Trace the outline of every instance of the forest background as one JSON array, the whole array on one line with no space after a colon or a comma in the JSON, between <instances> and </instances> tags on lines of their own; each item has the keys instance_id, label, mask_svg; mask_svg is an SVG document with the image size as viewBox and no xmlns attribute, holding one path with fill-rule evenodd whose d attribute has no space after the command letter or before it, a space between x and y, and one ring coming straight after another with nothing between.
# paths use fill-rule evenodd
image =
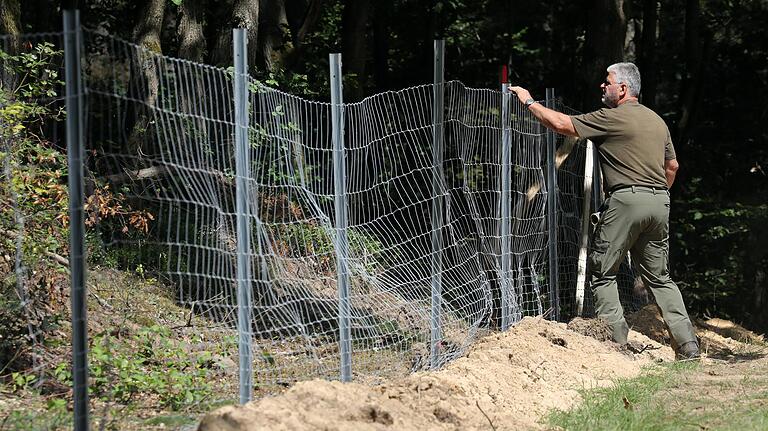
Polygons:
<instances>
[{"instance_id":1,"label":"forest background","mask_svg":"<svg viewBox=\"0 0 768 431\"><path fill-rule=\"evenodd\" d=\"M642 102L664 117L672 134L681 168L672 191L671 238L671 269L693 314L729 318L762 333L768 330L768 131L768 42L764 28L768 18L768 0L585 0L513 1L491 0L87 0L5 0L0 2L0 34L61 31L61 9L79 7L84 25L133 42L162 54L225 67L232 65L231 28L244 26L249 32L249 70L255 78L290 93L317 100L329 100L328 53L342 52L346 103L378 92L432 82L433 39L446 40L446 80L457 79L471 87L498 88L500 65L509 65L511 82L529 88L535 97L543 98L545 88L553 87L567 106L585 112L601 107L599 87L608 65L620 61L636 61L643 75Z\"/></svg>"}]
</instances>

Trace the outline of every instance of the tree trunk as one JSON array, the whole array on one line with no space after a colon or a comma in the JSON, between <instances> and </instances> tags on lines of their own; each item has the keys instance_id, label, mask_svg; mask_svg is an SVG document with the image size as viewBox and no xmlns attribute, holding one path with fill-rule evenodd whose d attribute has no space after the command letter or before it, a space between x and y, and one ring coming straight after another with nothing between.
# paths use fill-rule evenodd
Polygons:
<instances>
[{"instance_id":1,"label":"tree trunk","mask_svg":"<svg viewBox=\"0 0 768 431\"><path fill-rule=\"evenodd\" d=\"M160 38L165 10L166 0L147 0L144 4L138 6L139 15L133 33L134 42L141 48L135 50L135 56L132 60L130 97L143 103L132 103L135 122L130 127L130 132L126 145L126 154L133 156L140 154L152 154L155 146L150 144L154 135L150 125L151 109L156 106L159 93L158 55L162 54L161 42Z\"/></svg>"},{"instance_id":2,"label":"tree trunk","mask_svg":"<svg viewBox=\"0 0 768 431\"><path fill-rule=\"evenodd\" d=\"M323 0L311 0L309 1L290 1L286 6L287 17L292 37L292 47L285 52L284 59L284 63L287 70L293 67L302 56L303 50L303 43L309 33L314 29L322 14L322 10Z\"/></svg>"},{"instance_id":3,"label":"tree trunk","mask_svg":"<svg viewBox=\"0 0 768 431\"><path fill-rule=\"evenodd\" d=\"M18 35L21 31L21 22L20 24L21 10L19 0L2 0L0 3L0 34L9 35Z\"/></svg>"},{"instance_id":4,"label":"tree trunk","mask_svg":"<svg viewBox=\"0 0 768 431\"><path fill-rule=\"evenodd\" d=\"M227 67L232 65L233 61L232 30L237 27L247 29L248 45L248 65L250 72L258 62L259 24L261 6L259 0L234 0L231 4L230 14L221 15L220 8L228 6L217 0L209 3L215 9L212 15L220 19L214 19L215 25L219 30L216 35L210 55L210 61L214 64Z\"/></svg>"},{"instance_id":5,"label":"tree trunk","mask_svg":"<svg viewBox=\"0 0 768 431\"><path fill-rule=\"evenodd\" d=\"M286 51L286 45L290 40L286 32L288 25L286 10L284 0L262 0L262 9L264 12L260 18L259 25L260 38L259 42L260 58L261 63L267 71L274 71L281 67L284 63L284 58Z\"/></svg>"},{"instance_id":6,"label":"tree trunk","mask_svg":"<svg viewBox=\"0 0 768 431\"><path fill-rule=\"evenodd\" d=\"M179 57L196 62L203 62L203 55L205 51L206 45L203 28L203 12L205 5L205 0L184 0L180 7L180 16L178 29L179 51Z\"/></svg>"},{"instance_id":7,"label":"tree trunk","mask_svg":"<svg viewBox=\"0 0 768 431\"><path fill-rule=\"evenodd\" d=\"M649 108L654 109L656 104L657 72L656 52L658 25L659 16L658 15L659 5L657 0L643 0L643 21L641 43L638 58L638 65L640 69L642 78L642 103Z\"/></svg>"},{"instance_id":8,"label":"tree trunk","mask_svg":"<svg viewBox=\"0 0 768 431\"><path fill-rule=\"evenodd\" d=\"M606 69L611 64L622 61L624 57L624 48L627 25L624 10L624 0L592 0L588 9L586 34L582 67L580 71L579 83L582 93L580 98L580 108L586 110L597 108L600 93L599 86L607 74Z\"/></svg>"},{"instance_id":9,"label":"tree trunk","mask_svg":"<svg viewBox=\"0 0 768 431\"><path fill-rule=\"evenodd\" d=\"M203 23L203 16L206 0L185 0L179 8L180 16L177 30L179 45L179 57L198 63L203 63L206 44ZM191 84L184 87L187 91L180 91L181 107L182 111L191 115L197 130L196 135L206 140L208 123L203 118L211 114L206 113L203 108L205 84L202 74L208 73L195 66L179 68L179 72L183 81Z\"/></svg>"},{"instance_id":10,"label":"tree trunk","mask_svg":"<svg viewBox=\"0 0 768 431\"><path fill-rule=\"evenodd\" d=\"M21 31L20 16L21 12L20 8L20 4L18 0L0 0L0 34L15 36L19 35ZM16 74L9 70L4 70L0 66L0 85L4 89L10 89L15 87L16 79ZM5 52L11 54L16 54L19 47L18 38L14 37L10 37L3 40L0 44L0 49Z\"/></svg>"},{"instance_id":11,"label":"tree trunk","mask_svg":"<svg viewBox=\"0 0 768 431\"><path fill-rule=\"evenodd\" d=\"M366 48L367 28L370 6L370 0L345 0L342 18L342 60L345 72L348 77L345 84L345 98L355 102L363 97L366 79L365 71L366 57L367 52Z\"/></svg>"}]
</instances>

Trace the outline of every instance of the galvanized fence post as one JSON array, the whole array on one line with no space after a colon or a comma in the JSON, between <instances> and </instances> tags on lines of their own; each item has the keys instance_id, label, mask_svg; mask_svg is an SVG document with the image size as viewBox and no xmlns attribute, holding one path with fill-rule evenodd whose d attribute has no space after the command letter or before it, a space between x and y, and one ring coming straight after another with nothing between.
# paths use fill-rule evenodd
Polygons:
<instances>
[{"instance_id":1,"label":"galvanized fence post","mask_svg":"<svg viewBox=\"0 0 768 431\"><path fill-rule=\"evenodd\" d=\"M331 105L334 179L336 232L337 284L339 299L339 320L340 366L341 380L345 382L351 381L352 372L351 363L351 329L350 324L351 308L348 267L347 263L349 246L347 237L348 215L346 187L344 128L344 117L343 94L341 63L341 54L336 53L329 56L330 64Z\"/></svg>"},{"instance_id":2,"label":"galvanized fence post","mask_svg":"<svg viewBox=\"0 0 768 431\"><path fill-rule=\"evenodd\" d=\"M558 213L557 196L559 192L557 184L556 147L555 133L547 128L546 134L547 176L547 213L549 244L549 294L553 320L558 321L560 317L559 296L558 251ZM546 88L546 106L552 109L555 107L555 96L553 88Z\"/></svg>"},{"instance_id":3,"label":"galvanized fence post","mask_svg":"<svg viewBox=\"0 0 768 431\"><path fill-rule=\"evenodd\" d=\"M84 185L83 181L84 141L83 119L84 107L81 63L81 49L82 37L78 10L67 10L63 14L65 63L66 107L67 114L66 123L67 153L68 157L68 182L70 229L70 243L69 258L71 277L71 302L73 365L74 428L79 431L89 429L88 364L87 335L86 262L84 215Z\"/></svg>"},{"instance_id":4,"label":"galvanized fence post","mask_svg":"<svg viewBox=\"0 0 768 431\"><path fill-rule=\"evenodd\" d=\"M444 109L444 53L445 49L444 40L434 40L434 75L433 98L433 135L432 158L433 165L432 186L433 202L432 200L431 223L432 229L431 236L432 248L431 271L431 335L430 364L432 368L437 368L440 364L440 344L442 337L441 319L442 297L442 264L443 242L442 234L443 222L443 169Z\"/></svg>"},{"instance_id":5,"label":"galvanized fence post","mask_svg":"<svg viewBox=\"0 0 768 431\"><path fill-rule=\"evenodd\" d=\"M250 158L248 140L247 40L246 29L233 29L234 71L235 135L236 183L237 257L237 294L238 298L239 370L240 403L244 404L252 399L252 381L253 377L252 362L252 326L251 251L250 201L249 203Z\"/></svg>"},{"instance_id":6,"label":"galvanized fence post","mask_svg":"<svg viewBox=\"0 0 768 431\"><path fill-rule=\"evenodd\" d=\"M510 290L511 286L510 279L510 260L511 256L510 227L511 183L511 154L509 116L511 94L507 82L501 83L502 100L501 125L502 135L500 153L501 174L500 215L500 238L501 278L500 282L501 294L501 304L502 332L510 328Z\"/></svg>"}]
</instances>

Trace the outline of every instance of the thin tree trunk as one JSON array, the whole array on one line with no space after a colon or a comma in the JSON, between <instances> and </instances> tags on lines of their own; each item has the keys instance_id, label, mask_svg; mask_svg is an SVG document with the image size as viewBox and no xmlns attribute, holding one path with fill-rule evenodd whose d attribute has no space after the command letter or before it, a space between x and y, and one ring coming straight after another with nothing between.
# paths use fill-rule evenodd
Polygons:
<instances>
[{"instance_id":1,"label":"thin tree trunk","mask_svg":"<svg viewBox=\"0 0 768 431\"><path fill-rule=\"evenodd\" d=\"M203 28L203 12L205 5L205 0L184 0L180 7L180 17L178 29L179 49L179 57L196 62L202 62L206 46Z\"/></svg>"},{"instance_id":2,"label":"thin tree trunk","mask_svg":"<svg viewBox=\"0 0 768 431\"><path fill-rule=\"evenodd\" d=\"M626 17L624 11L624 0L592 0L588 9L586 34L583 61L580 73L580 87L584 91L580 98L581 109L590 110L598 107L599 91L599 86L606 74L606 68L613 63L624 61L624 46L626 34Z\"/></svg>"},{"instance_id":3,"label":"thin tree trunk","mask_svg":"<svg viewBox=\"0 0 768 431\"><path fill-rule=\"evenodd\" d=\"M203 16L206 0L185 0L180 7L180 17L177 31L179 43L179 56L197 63L202 63L206 46L203 23ZM185 113L191 114L196 126L196 133L192 136L197 136L197 139L207 139L208 122L203 119L211 114L204 111L205 82L202 75L208 72L202 70L198 67L193 66L180 68L181 79L187 84L180 93L182 109Z\"/></svg>"},{"instance_id":4,"label":"thin tree trunk","mask_svg":"<svg viewBox=\"0 0 768 431\"><path fill-rule=\"evenodd\" d=\"M288 25L286 10L284 0L262 0L262 10L265 12L260 16L259 27L260 37L259 44L261 65L268 71L274 71L281 67L284 63L284 56L287 51L286 43L290 40L286 32Z\"/></svg>"},{"instance_id":5,"label":"thin tree trunk","mask_svg":"<svg viewBox=\"0 0 768 431\"><path fill-rule=\"evenodd\" d=\"M21 31L21 24L20 20L21 16L20 0L2 0L0 3L0 34L7 35L18 35Z\"/></svg>"},{"instance_id":6,"label":"thin tree trunk","mask_svg":"<svg viewBox=\"0 0 768 431\"><path fill-rule=\"evenodd\" d=\"M345 98L349 97L349 101L356 101L362 98L364 91L366 79L365 73L367 28L370 6L370 0L345 0L342 21L342 56L345 73L349 75L348 84L345 88Z\"/></svg>"},{"instance_id":7,"label":"thin tree trunk","mask_svg":"<svg viewBox=\"0 0 768 431\"><path fill-rule=\"evenodd\" d=\"M658 24L659 17L658 15L659 5L657 0L643 0L643 23L638 65L640 69L642 78L642 103L651 109L655 108L657 81L657 74L658 76L656 55Z\"/></svg>"},{"instance_id":8,"label":"thin tree trunk","mask_svg":"<svg viewBox=\"0 0 768 431\"><path fill-rule=\"evenodd\" d=\"M287 49L284 55L284 64L287 70L293 67L302 56L304 44L303 43L309 33L314 29L322 14L322 7L324 0L311 0L308 2L289 2L286 6L287 17L290 27L292 38L292 46Z\"/></svg>"},{"instance_id":9,"label":"thin tree trunk","mask_svg":"<svg viewBox=\"0 0 768 431\"><path fill-rule=\"evenodd\" d=\"M20 4L18 0L0 0L0 34L15 36L19 36L21 27L20 20L21 9L20 11ZM0 67L0 86L8 92L16 86L16 74L10 70L5 70ZM11 37L3 40L0 44L0 50L10 54L16 54L19 46L17 37Z\"/></svg>"},{"instance_id":10,"label":"thin tree trunk","mask_svg":"<svg viewBox=\"0 0 768 431\"><path fill-rule=\"evenodd\" d=\"M133 156L140 154L152 154L154 147L151 143L154 134L150 128L150 110L157 105L159 90L158 59L157 55L162 54L161 40L160 38L165 10L166 0L148 0L138 7L139 15L133 34L134 41L140 48L135 51L135 56L132 70L131 97L143 102L140 107L134 102L135 121L132 125L126 148L127 154Z\"/></svg>"}]
</instances>

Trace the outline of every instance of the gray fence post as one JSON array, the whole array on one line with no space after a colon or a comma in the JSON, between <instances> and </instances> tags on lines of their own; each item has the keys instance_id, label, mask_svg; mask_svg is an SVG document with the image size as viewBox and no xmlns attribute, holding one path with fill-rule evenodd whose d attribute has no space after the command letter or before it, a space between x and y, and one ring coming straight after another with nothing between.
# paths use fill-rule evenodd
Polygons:
<instances>
[{"instance_id":1,"label":"gray fence post","mask_svg":"<svg viewBox=\"0 0 768 431\"><path fill-rule=\"evenodd\" d=\"M431 232L432 251L431 268L432 273L431 284L431 335L430 364L432 368L437 368L440 364L440 342L442 338L441 318L442 298L442 263L443 241L442 237L443 219L443 166L444 108L444 40L434 40L434 47L433 124L433 139L432 154L433 168L432 183L433 197L431 217L432 234Z\"/></svg>"},{"instance_id":2,"label":"gray fence post","mask_svg":"<svg viewBox=\"0 0 768 431\"><path fill-rule=\"evenodd\" d=\"M67 10L63 14L65 63L66 105L66 131L68 162L68 182L70 229L70 243L69 258L71 277L71 302L73 365L74 428L79 431L89 429L89 417L87 338L86 265L84 214L84 194L83 173L84 151L83 116L84 108L81 66L81 48L82 38L79 11Z\"/></svg>"},{"instance_id":3,"label":"gray fence post","mask_svg":"<svg viewBox=\"0 0 768 431\"><path fill-rule=\"evenodd\" d=\"M510 97L510 91L507 83L501 83L502 101L501 125L502 135L500 152L501 176L500 215L500 238L501 278L500 282L501 292L501 305L502 331L507 330L510 326L510 259L511 255L510 232L511 178L511 153L509 119Z\"/></svg>"},{"instance_id":4,"label":"gray fence post","mask_svg":"<svg viewBox=\"0 0 768 431\"><path fill-rule=\"evenodd\" d=\"M236 188L237 250L237 293L238 297L239 369L240 403L244 404L252 399L252 333L251 251L250 241L251 237L249 191L250 170L249 165L250 159L248 137L247 42L247 34L245 29L233 29L235 128Z\"/></svg>"},{"instance_id":5,"label":"gray fence post","mask_svg":"<svg viewBox=\"0 0 768 431\"><path fill-rule=\"evenodd\" d=\"M552 310L552 319L558 321L560 317L559 297L558 250L558 215L557 196L559 192L557 184L556 147L555 133L547 128L546 137L547 153L547 182L548 186L547 201L548 235L549 233L549 293ZM546 106L553 110L555 101L554 88L546 88Z\"/></svg>"},{"instance_id":6,"label":"gray fence post","mask_svg":"<svg viewBox=\"0 0 768 431\"><path fill-rule=\"evenodd\" d=\"M341 54L336 53L329 56L330 64L331 104L334 180L336 230L337 242L336 246L337 270L337 283L339 299L339 308L340 362L341 380L345 382L351 381L351 329L350 325L351 309L348 267L347 262L349 246L347 237L348 215L346 188L344 128L344 117L343 94L341 63Z\"/></svg>"}]
</instances>

